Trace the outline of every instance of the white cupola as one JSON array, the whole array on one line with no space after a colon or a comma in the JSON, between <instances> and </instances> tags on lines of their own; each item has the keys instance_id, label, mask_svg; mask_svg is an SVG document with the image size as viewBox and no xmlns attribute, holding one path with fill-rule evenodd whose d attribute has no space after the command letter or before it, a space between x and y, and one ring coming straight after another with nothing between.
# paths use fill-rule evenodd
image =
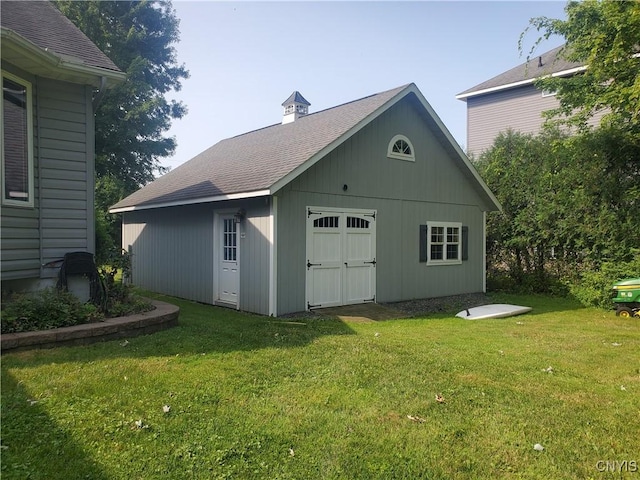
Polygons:
<instances>
[{"instance_id":1,"label":"white cupola","mask_svg":"<svg viewBox=\"0 0 640 480\"><path fill-rule=\"evenodd\" d=\"M293 122L299 118L308 114L308 108L310 104L298 91L294 91L285 102L281 103L284 109L282 124L285 124Z\"/></svg>"}]
</instances>

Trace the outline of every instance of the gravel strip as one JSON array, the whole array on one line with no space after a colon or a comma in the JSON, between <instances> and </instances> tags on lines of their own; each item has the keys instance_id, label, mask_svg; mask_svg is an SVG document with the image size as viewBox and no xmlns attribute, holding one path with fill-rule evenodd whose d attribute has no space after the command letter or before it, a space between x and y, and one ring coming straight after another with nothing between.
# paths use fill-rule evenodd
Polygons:
<instances>
[{"instance_id":1,"label":"gravel strip","mask_svg":"<svg viewBox=\"0 0 640 480\"><path fill-rule=\"evenodd\" d=\"M475 293L471 294L466 294L434 298L417 299L408 301L381 303L390 308L400 311L408 317L417 317L432 314L450 313L454 315L463 309L492 303L488 296L483 293ZM332 318L322 314L322 310L314 310L282 315L278 318L313 318L317 319L326 318Z\"/></svg>"},{"instance_id":2,"label":"gravel strip","mask_svg":"<svg viewBox=\"0 0 640 480\"><path fill-rule=\"evenodd\" d=\"M404 313L409 317L413 317L422 316L430 314L451 313L453 315L464 309L492 303L489 297L483 293L473 293L471 294L466 294L442 297L410 300L408 301L384 303L388 307L398 310Z\"/></svg>"}]
</instances>

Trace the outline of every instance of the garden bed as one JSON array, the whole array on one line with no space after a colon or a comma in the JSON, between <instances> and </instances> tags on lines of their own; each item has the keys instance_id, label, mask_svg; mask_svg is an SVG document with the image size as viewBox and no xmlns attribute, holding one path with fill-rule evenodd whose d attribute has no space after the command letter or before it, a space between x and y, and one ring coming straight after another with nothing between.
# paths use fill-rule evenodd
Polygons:
<instances>
[{"instance_id":1,"label":"garden bed","mask_svg":"<svg viewBox=\"0 0 640 480\"><path fill-rule=\"evenodd\" d=\"M174 327L178 325L179 310L178 306L155 300L150 301L155 308L151 311L122 317L108 318L103 321L83 324L46 330L3 334L1 338L1 352L3 352L40 348L52 348L58 346L82 345L109 340L139 336Z\"/></svg>"}]
</instances>

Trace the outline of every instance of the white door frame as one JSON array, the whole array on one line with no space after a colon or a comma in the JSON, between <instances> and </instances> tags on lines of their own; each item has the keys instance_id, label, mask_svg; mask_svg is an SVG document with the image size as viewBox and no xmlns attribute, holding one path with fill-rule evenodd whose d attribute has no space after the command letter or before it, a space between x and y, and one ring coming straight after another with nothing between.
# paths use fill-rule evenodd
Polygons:
<instances>
[{"instance_id":1,"label":"white door frame","mask_svg":"<svg viewBox=\"0 0 640 480\"><path fill-rule=\"evenodd\" d=\"M213 299L215 304L220 304L226 306L232 306L239 311L240 305L240 278L241 270L240 223L234 223L236 236L236 260L238 273L237 298L235 304L220 299L220 271L222 259L222 255L224 226L223 222L225 218L233 217L238 209L225 209L214 212L213 231L214 229L213 242L214 255L213 256L214 266L213 270L214 274L213 283Z\"/></svg>"},{"instance_id":2,"label":"white door frame","mask_svg":"<svg viewBox=\"0 0 640 480\"><path fill-rule=\"evenodd\" d=\"M375 301L376 293L376 223L377 209L365 209L307 206L305 210L305 228L306 242L305 269L305 303L306 309L322 307L322 305L314 304L312 285L310 278L309 269L322 268L314 265L310 258L313 247L313 232L310 220L310 216L314 214L329 214L334 213L344 220L336 230L331 229L327 230L327 234L340 232L341 257L337 263L337 259L330 260L326 268L333 269L333 264L340 265L340 279L336 278L335 282L340 294L340 301L332 303L343 305L355 303L361 303L360 300L350 302L345 296L349 287L344 283L349 279L346 270L349 266L347 264L347 247L348 231L346 223L347 216L372 217L371 229L373 262L355 262L359 263L372 263L372 297L371 301ZM370 300L362 300L363 303Z\"/></svg>"}]
</instances>

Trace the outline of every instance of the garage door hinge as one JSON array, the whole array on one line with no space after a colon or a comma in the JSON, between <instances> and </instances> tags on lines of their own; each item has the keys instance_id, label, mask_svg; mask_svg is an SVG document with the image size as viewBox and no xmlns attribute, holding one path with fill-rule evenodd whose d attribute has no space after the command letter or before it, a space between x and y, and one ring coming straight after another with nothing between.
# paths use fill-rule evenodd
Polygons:
<instances>
[{"instance_id":1,"label":"garage door hinge","mask_svg":"<svg viewBox=\"0 0 640 480\"><path fill-rule=\"evenodd\" d=\"M307 310L311 310L313 308L317 308L322 306L321 304L315 305L311 305L310 302L307 302Z\"/></svg>"},{"instance_id":2,"label":"garage door hinge","mask_svg":"<svg viewBox=\"0 0 640 480\"><path fill-rule=\"evenodd\" d=\"M366 264L371 264L375 267L377 263L375 257L373 261L362 262Z\"/></svg>"},{"instance_id":3,"label":"garage door hinge","mask_svg":"<svg viewBox=\"0 0 640 480\"><path fill-rule=\"evenodd\" d=\"M320 212L315 212L310 209L308 209L308 217L309 217L313 214L319 215L322 213Z\"/></svg>"},{"instance_id":4,"label":"garage door hinge","mask_svg":"<svg viewBox=\"0 0 640 480\"><path fill-rule=\"evenodd\" d=\"M368 217L372 217L375 221L376 215L375 211L374 213L370 214L363 214L363 216Z\"/></svg>"},{"instance_id":5,"label":"garage door hinge","mask_svg":"<svg viewBox=\"0 0 640 480\"><path fill-rule=\"evenodd\" d=\"M311 266L320 266L323 264L319 263L312 263L308 260L307 264L306 265L308 270L309 270Z\"/></svg>"}]
</instances>

